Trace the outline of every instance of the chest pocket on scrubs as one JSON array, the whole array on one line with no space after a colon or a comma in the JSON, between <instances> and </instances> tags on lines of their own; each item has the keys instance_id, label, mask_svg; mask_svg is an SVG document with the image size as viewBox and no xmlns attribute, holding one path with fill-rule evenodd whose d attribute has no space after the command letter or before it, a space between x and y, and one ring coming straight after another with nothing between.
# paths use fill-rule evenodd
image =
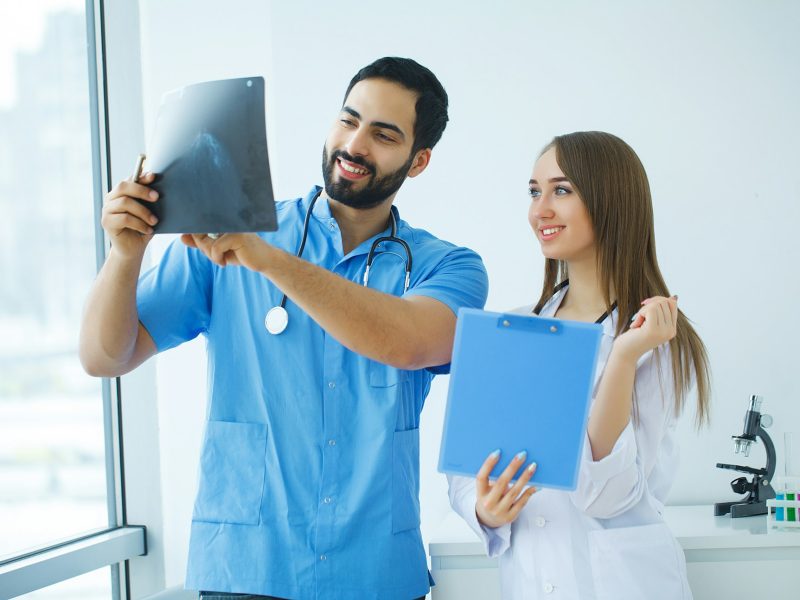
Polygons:
<instances>
[{"instance_id":1,"label":"chest pocket on scrubs","mask_svg":"<svg viewBox=\"0 0 800 600\"><path fill-rule=\"evenodd\" d=\"M201 457L199 487L194 509L193 520L248 525L258 525L266 470L265 458L267 437L267 428L265 424L215 421L208 421Z\"/></svg>"},{"instance_id":2,"label":"chest pocket on scrubs","mask_svg":"<svg viewBox=\"0 0 800 600\"><path fill-rule=\"evenodd\" d=\"M373 394L378 401L397 403L396 425L392 441L392 532L397 533L418 527L420 523L419 490L419 433L413 395L410 390L410 381L408 372L374 361L370 361L369 370L369 381Z\"/></svg>"},{"instance_id":3,"label":"chest pocket on scrubs","mask_svg":"<svg viewBox=\"0 0 800 600\"><path fill-rule=\"evenodd\" d=\"M684 555L682 550L672 535L667 525L661 523L650 525L589 531L589 545L591 565L597 600L640 600L644 598L651 600L691 600L692 596L688 588Z\"/></svg>"},{"instance_id":4,"label":"chest pocket on scrubs","mask_svg":"<svg viewBox=\"0 0 800 600\"><path fill-rule=\"evenodd\" d=\"M388 403L396 403L396 417L395 430L400 431L418 428L418 414L414 392L412 385L412 379L408 371L396 368L374 361L370 361L368 368L369 383L374 401Z\"/></svg>"}]
</instances>

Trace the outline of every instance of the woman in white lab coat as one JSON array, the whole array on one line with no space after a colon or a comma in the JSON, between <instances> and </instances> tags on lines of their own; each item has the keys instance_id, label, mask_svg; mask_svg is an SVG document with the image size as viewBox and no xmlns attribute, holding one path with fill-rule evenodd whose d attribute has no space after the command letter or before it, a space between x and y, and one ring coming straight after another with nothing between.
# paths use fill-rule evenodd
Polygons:
<instances>
[{"instance_id":1,"label":"woman in white lab coat","mask_svg":"<svg viewBox=\"0 0 800 600\"><path fill-rule=\"evenodd\" d=\"M708 417L708 369L705 348L665 284L656 260L651 196L645 171L634 151L621 139L603 132L580 132L556 137L537 159L530 182L529 220L546 260L543 293L536 304L519 310L524 313L602 324L603 334L577 489L569 492L535 488L535 457L519 453L495 483L487 478L500 457L496 452L488 457L476 479L450 476L450 503L484 541L489 555L499 557L503 599L672 600L691 598L683 553L662 518L663 504L676 473L678 454L674 438L675 423L692 388L696 387L698 424ZM509 488L509 482L520 471L518 482Z\"/></svg>"}]
</instances>

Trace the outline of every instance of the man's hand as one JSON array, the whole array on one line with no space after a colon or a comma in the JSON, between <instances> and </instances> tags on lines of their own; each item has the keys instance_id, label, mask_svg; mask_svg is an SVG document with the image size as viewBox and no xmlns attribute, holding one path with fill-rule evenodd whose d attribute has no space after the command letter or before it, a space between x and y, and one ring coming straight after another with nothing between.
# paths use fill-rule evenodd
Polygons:
<instances>
[{"instance_id":1,"label":"man's hand","mask_svg":"<svg viewBox=\"0 0 800 600\"><path fill-rule=\"evenodd\" d=\"M115 252L125 259L141 259L147 246L153 235L153 227L158 221L154 214L137 200L152 203L157 201L158 193L147 185L153 182L155 176L150 172L140 178L140 183L122 181L105 196L101 219L101 224L107 235Z\"/></svg>"},{"instance_id":2,"label":"man's hand","mask_svg":"<svg viewBox=\"0 0 800 600\"><path fill-rule=\"evenodd\" d=\"M145 249L152 237L157 218L140 200L151 204L159 198L157 192L148 186L154 181L154 174L148 173L139 179L140 183L124 180L105 196L101 219L101 223L112 245L112 250L100 271L89 295L82 320L79 347L80 360L86 371L93 376L115 377L129 372L156 353L156 346L150 335L139 322L136 301L137 282Z\"/></svg>"},{"instance_id":3,"label":"man's hand","mask_svg":"<svg viewBox=\"0 0 800 600\"><path fill-rule=\"evenodd\" d=\"M270 246L255 233L237 233L235 234L224 234L215 239L206 234L185 234L181 235L181 241L189 247L196 248L205 254L211 261L220 266L243 266L255 272L263 272L268 262L267 256Z\"/></svg>"}]
</instances>

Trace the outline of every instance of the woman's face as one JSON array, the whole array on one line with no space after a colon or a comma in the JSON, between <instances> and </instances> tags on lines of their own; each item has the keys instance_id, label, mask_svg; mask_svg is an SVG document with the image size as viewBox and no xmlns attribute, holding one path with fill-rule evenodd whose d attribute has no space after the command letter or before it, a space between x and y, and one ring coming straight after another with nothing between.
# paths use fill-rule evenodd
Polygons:
<instances>
[{"instance_id":1,"label":"woman's face","mask_svg":"<svg viewBox=\"0 0 800 600\"><path fill-rule=\"evenodd\" d=\"M545 257L568 262L578 262L588 260L595 261L595 238L590 216L582 200L557 163L555 148L550 148L537 160L529 186L531 201L528 217Z\"/></svg>"}]
</instances>

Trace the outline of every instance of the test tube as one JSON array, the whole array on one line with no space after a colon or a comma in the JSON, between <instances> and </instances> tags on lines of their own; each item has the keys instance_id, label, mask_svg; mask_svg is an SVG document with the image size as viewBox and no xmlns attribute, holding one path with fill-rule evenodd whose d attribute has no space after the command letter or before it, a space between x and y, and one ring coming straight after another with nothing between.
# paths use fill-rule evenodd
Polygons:
<instances>
[{"instance_id":1,"label":"test tube","mask_svg":"<svg viewBox=\"0 0 800 600\"><path fill-rule=\"evenodd\" d=\"M793 477L797 477L797 468L799 465L794 464L795 461L793 443L793 436L792 432L784 432L784 442L785 450L784 469L787 482L791 481ZM785 514L785 521L797 521L797 510L793 507L787 507ZM797 500L796 490L787 487L785 491L785 498L788 502ZM783 499L783 494L777 495L779 499ZM776 520L783 520L783 518L779 518L776 513Z\"/></svg>"}]
</instances>

